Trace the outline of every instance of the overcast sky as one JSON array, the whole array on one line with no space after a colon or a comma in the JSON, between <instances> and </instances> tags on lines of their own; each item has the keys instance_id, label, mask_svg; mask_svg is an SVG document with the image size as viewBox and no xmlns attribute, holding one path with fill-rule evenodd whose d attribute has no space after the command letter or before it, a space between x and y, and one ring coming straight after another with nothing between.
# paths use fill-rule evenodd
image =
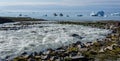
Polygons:
<instances>
[{"instance_id":1,"label":"overcast sky","mask_svg":"<svg viewBox=\"0 0 120 61\"><path fill-rule=\"evenodd\" d=\"M8 6L21 5L55 5L68 6L84 6L97 5L111 5L109 6L113 5L120 6L120 0L0 0L0 6Z\"/></svg>"}]
</instances>

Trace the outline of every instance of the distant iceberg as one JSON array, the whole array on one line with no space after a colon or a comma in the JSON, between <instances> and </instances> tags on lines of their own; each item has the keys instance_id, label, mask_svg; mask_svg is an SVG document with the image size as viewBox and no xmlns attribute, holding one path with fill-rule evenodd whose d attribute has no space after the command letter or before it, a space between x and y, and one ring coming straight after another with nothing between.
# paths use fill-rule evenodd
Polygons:
<instances>
[{"instance_id":1,"label":"distant iceberg","mask_svg":"<svg viewBox=\"0 0 120 61\"><path fill-rule=\"evenodd\" d=\"M104 17L105 16L105 12L103 11L98 11L97 13L93 12L89 15L92 16L97 16Z\"/></svg>"},{"instance_id":2,"label":"distant iceberg","mask_svg":"<svg viewBox=\"0 0 120 61\"><path fill-rule=\"evenodd\" d=\"M120 16L120 13L113 13L110 15L115 16Z\"/></svg>"}]
</instances>

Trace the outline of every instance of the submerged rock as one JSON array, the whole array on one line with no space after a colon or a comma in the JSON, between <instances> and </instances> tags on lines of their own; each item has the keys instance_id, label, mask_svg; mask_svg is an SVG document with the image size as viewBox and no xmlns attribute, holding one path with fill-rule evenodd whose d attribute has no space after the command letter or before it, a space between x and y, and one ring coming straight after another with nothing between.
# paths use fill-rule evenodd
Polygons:
<instances>
[{"instance_id":1,"label":"submerged rock","mask_svg":"<svg viewBox=\"0 0 120 61\"><path fill-rule=\"evenodd\" d=\"M71 36L76 38L83 39L83 37L82 37L77 34L72 34Z\"/></svg>"}]
</instances>

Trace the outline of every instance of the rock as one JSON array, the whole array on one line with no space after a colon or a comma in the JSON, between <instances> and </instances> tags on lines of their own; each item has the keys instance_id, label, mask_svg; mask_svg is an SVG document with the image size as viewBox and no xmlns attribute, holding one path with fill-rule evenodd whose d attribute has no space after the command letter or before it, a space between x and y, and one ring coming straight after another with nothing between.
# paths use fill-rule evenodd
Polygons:
<instances>
[{"instance_id":1,"label":"rock","mask_svg":"<svg viewBox=\"0 0 120 61\"><path fill-rule=\"evenodd\" d=\"M9 19L0 17L0 24L4 23L13 22L15 21Z\"/></svg>"},{"instance_id":2,"label":"rock","mask_svg":"<svg viewBox=\"0 0 120 61\"><path fill-rule=\"evenodd\" d=\"M53 57L50 58L51 61L54 61L55 59L54 55Z\"/></svg>"},{"instance_id":3,"label":"rock","mask_svg":"<svg viewBox=\"0 0 120 61\"><path fill-rule=\"evenodd\" d=\"M29 58L30 58L34 57L32 52L28 57Z\"/></svg>"},{"instance_id":4,"label":"rock","mask_svg":"<svg viewBox=\"0 0 120 61\"><path fill-rule=\"evenodd\" d=\"M83 39L83 37L82 37L77 34L72 34L71 36L76 38Z\"/></svg>"},{"instance_id":5,"label":"rock","mask_svg":"<svg viewBox=\"0 0 120 61\"><path fill-rule=\"evenodd\" d=\"M27 55L27 52L24 52L20 55Z\"/></svg>"},{"instance_id":6,"label":"rock","mask_svg":"<svg viewBox=\"0 0 120 61\"><path fill-rule=\"evenodd\" d=\"M71 36L75 37L80 35L76 34L72 34Z\"/></svg>"},{"instance_id":7,"label":"rock","mask_svg":"<svg viewBox=\"0 0 120 61\"><path fill-rule=\"evenodd\" d=\"M11 58L10 57L10 56L6 56L5 59Z\"/></svg>"},{"instance_id":8,"label":"rock","mask_svg":"<svg viewBox=\"0 0 120 61\"><path fill-rule=\"evenodd\" d=\"M38 59L42 57L40 56L35 56L35 58L37 58Z\"/></svg>"},{"instance_id":9,"label":"rock","mask_svg":"<svg viewBox=\"0 0 120 61\"><path fill-rule=\"evenodd\" d=\"M33 56L35 56L40 55L36 52L33 52Z\"/></svg>"},{"instance_id":10,"label":"rock","mask_svg":"<svg viewBox=\"0 0 120 61\"><path fill-rule=\"evenodd\" d=\"M0 41L0 43L5 43L5 41Z\"/></svg>"},{"instance_id":11,"label":"rock","mask_svg":"<svg viewBox=\"0 0 120 61\"><path fill-rule=\"evenodd\" d=\"M35 31L31 31L31 33L38 33Z\"/></svg>"},{"instance_id":12,"label":"rock","mask_svg":"<svg viewBox=\"0 0 120 61\"><path fill-rule=\"evenodd\" d=\"M99 52L101 53L104 52L104 48L101 48Z\"/></svg>"},{"instance_id":13,"label":"rock","mask_svg":"<svg viewBox=\"0 0 120 61\"><path fill-rule=\"evenodd\" d=\"M50 55L44 55L46 56L42 56L41 59L44 60L50 59Z\"/></svg>"},{"instance_id":14,"label":"rock","mask_svg":"<svg viewBox=\"0 0 120 61\"><path fill-rule=\"evenodd\" d=\"M44 52L39 52L39 55L42 55L43 53Z\"/></svg>"},{"instance_id":15,"label":"rock","mask_svg":"<svg viewBox=\"0 0 120 61\"><path fill-rule=\"evenodd\" d=\"M28 61L37 61L35 59L31 58L29 58Z\"/></svg>"},{"instance_id":16,"label":"rock","mask_svg":"<svg viewBox=\"0 0 120 61\"><path fill-rule=\"evenodd\" d=\"M78 44L82 44L82 42L78 41L76 42L77 46Z\"/></svg>"}]
</instances>

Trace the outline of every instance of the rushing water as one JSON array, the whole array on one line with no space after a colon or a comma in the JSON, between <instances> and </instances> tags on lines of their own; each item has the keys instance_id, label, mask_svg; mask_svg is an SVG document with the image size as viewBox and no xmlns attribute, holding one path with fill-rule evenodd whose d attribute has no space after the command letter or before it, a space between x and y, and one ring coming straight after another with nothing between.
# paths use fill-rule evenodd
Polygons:
<instances>
[{"instance_id":1,"label":"rushing water","mask_svg":"<svg viewBox=\"0 0 120 61\"><path fill-rule=\"evenodd\" d=\"M88 41L95 41L97 39L103 39L107 34L111 32L110 30L94 28L84 26L80 25L68 25L56 24L52 23L54 24L42 24L32 25L33 28L24 29L16 30L8 30L4 31L0 30L0 57L2 58L6 58L4 57L9 56L13 57L19 55L25 51L28 52L38 51L37 52L44 50L48 48L57 48L64 45L68 45L77 41L87 42ZM0 27L3 26L7 26L5 27L13 26L11 25L15 23L6 23L8 24L4 24L0 25ZM80 36L81 37L83 38L79 38L71 36L72 34L76 34Z\"/></svg>"}]
</instances>

